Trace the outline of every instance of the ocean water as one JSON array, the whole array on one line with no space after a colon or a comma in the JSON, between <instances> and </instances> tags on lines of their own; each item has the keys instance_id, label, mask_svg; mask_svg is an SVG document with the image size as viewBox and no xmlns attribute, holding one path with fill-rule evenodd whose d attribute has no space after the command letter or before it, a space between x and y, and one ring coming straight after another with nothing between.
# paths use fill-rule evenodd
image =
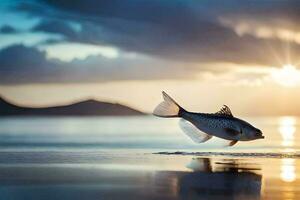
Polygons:
<instances>
[{"instance_id":1,"label":"ocean water","mask_svg":"<svg viewBox=\"0 0 300 200\"><path fill-rule=\"evenodd\" d=\"M57 117L28 118L16 117L0 118L0 150L20 150L24 151L45 150L109 150L113 151L118 150L141 150L146 152L173 151L181 151L190 152L195 151L250 152L271 153L284 152L297 153L300 147L300 132L299 134L300 119L296 117L268 117L244 118L263 131L266 139L247 142L238 142L234 147L224 148L226 141L215 138L203 144L195 144L181 131L178 125L178 119L167 119L157 118L150 116L144 116L142 117Z\"/></svg>"},{"instance_id":2,"label":"ocean water","mask_svg":"<svg viewBox=\"0 0 300 200\"><path fill-rule=\"evenodd\" d=\"M263 131L266 139L247 142L238 142L235 146L224 148L224 140L215 138L203 144L195 144L179 129L177 119L163 119L150 116L140 117L52 117L32 118L14 117L0 118L0 200L46 200L117 199L171 199L273 199L300 199L300 137L300 118L288 116L280 117L268 117L244 118Z\"/></svg>"}]
</instances>

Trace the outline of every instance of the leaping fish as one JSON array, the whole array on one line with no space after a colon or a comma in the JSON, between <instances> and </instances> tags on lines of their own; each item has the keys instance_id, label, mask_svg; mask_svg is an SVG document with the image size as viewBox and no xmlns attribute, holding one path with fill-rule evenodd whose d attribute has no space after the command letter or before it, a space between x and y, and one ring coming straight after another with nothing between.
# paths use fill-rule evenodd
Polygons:
<instances>
[{"instance_id":1,"label":"leaping fish","mask_svg":"<svg viewBox=\"0 0 300 200\"><path fill-rule=\"evenodd\" d=\"M164 101L159 104L154 110L153 115L160 117L164 117L168 118L173 117L177 117L181 118L179 124L184 133L186 133L194 142L198 143L202 143L207 141L214 136L224 139L228 141L228 146L233 146L239 141L249 141L259 139L263 139L264 137L261 131L253 126L249 123L233 116L228 106L224 105L218 112L214 113L200 113L190 112L184 109L167 94L163 91L162 93Z\"/></svg>"}]
</instances>

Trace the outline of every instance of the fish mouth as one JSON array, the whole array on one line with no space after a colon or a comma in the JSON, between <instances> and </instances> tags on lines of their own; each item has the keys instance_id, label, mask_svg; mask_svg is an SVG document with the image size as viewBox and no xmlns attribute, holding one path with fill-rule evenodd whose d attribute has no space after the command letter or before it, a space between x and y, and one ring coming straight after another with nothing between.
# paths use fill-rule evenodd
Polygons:
<instances>
[{"instance_id":1,"label":"fish mouth","mask_svg":"<svg viewBox=\"0 0 300 200\"><path fill-rule=\"evenodd\" d=\"M264 134L260 131L256 133L257 140L258 139L264 139L266 137L262 135Z\"/></svg>"},{"instance_id":2,"label":"fish mouth","mask_svg":"<svg viewBox=\"0 0 300 200\"><path fill-rule=\"evenodd\" d=\"M258 134L257 135L257 139L264 139L266 137L264 136L263 135L261 132Z\"/></svg>"}]
</instances>

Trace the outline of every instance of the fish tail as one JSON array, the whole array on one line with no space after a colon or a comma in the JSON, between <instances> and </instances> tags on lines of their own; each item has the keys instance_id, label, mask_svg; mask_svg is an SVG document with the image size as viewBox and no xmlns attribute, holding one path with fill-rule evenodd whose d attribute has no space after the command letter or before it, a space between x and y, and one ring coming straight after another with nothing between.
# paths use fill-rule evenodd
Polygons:
<instances>
[{"instance_id":1,"label":"fish tail","mask_svg":"<svg viewBox=\"0 0 300 200\"><path fill-rule=\"evenodd\" d=\"M180 117L181 115L185 110L177 103L166 93L163 91L162 93L164 101L159 104L154 110L153 113L153 115L161 117Z\"/></svg>"}]
</instances>

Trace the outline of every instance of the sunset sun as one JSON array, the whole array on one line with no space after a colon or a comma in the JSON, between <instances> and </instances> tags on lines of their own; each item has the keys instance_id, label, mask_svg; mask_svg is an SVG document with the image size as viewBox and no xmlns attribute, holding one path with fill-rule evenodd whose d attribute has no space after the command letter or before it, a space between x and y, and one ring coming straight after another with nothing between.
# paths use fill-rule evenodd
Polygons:
<instances>
[{"instance_id":1,"label":"sunset sun","mask_svg":"<svg viewBox=\"0 0 300 200\"><path fill-rule=\"evenodd\" d=\"M292 87L297 85L300 84L300 70L298 70L295 66L290 64L287 64L282 67L282 68L274 70L271 74L272 79L277 83L280 85L288 87Z\"/></svg>"}]
</instances>

